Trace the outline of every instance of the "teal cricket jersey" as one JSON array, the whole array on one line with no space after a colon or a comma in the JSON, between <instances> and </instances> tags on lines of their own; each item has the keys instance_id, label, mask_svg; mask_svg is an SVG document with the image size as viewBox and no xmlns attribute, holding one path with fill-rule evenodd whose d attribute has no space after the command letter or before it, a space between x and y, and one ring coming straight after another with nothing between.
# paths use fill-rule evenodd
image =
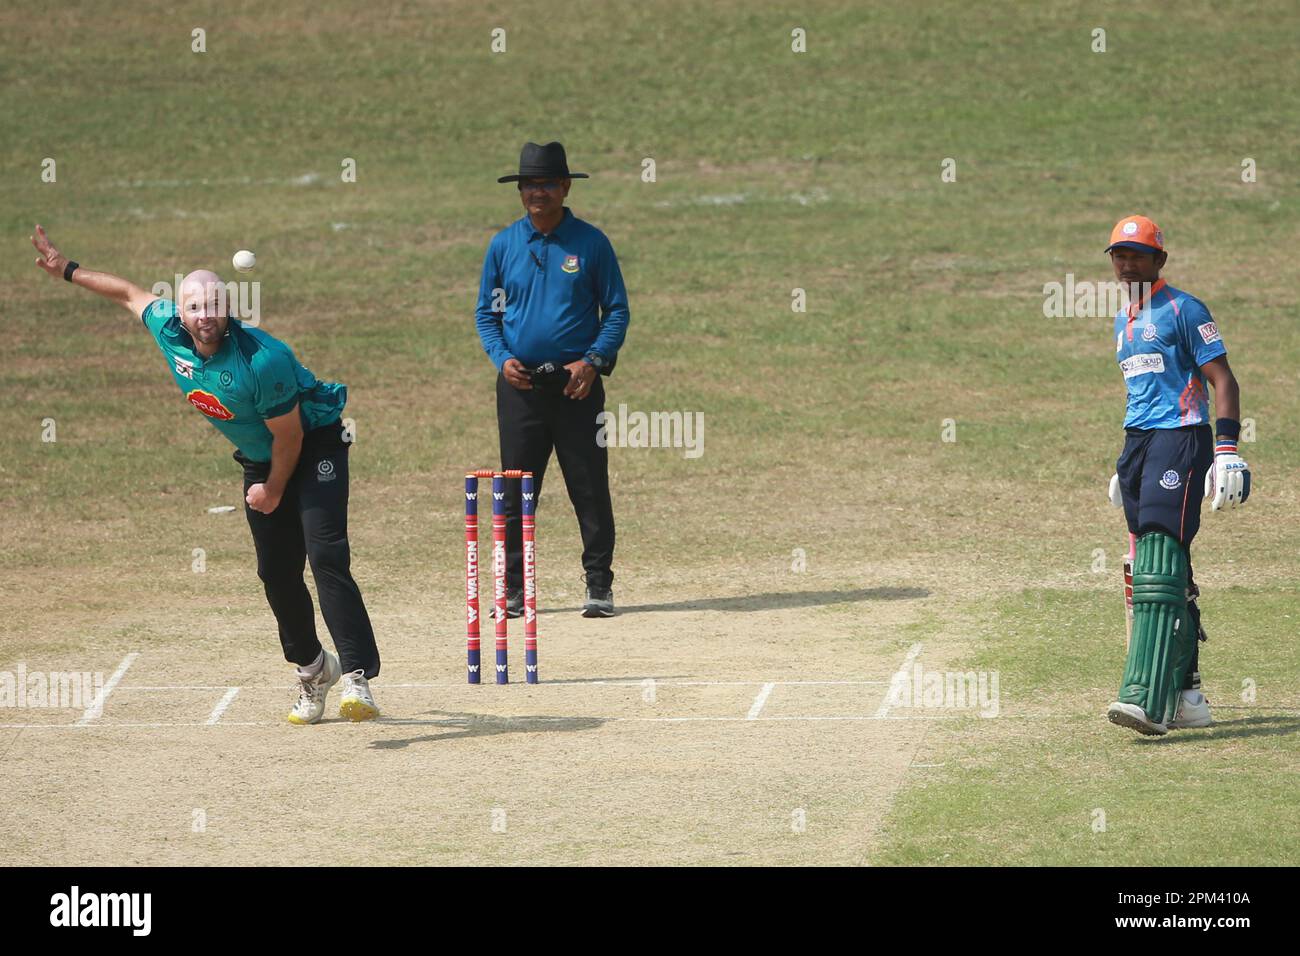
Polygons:
<instances>
[{"instance_id":1,"label":"teal cricket jersey","mask_svg":"<svg viewBox=\"0 0 1300 956\"><path fill-rule=\"evenodd\" d=\"M259 329L248 327L231 317L227 332L217 353L206 359L194 351L194 341L182 325L175 302L161 298L153 301L142 313L142 319L161 350L177 385L190 403L248 459L259 462L271 461L272 435L264 420L281 416L298 404L305 431L339 421L348 391L343 384L321 382L297 360L289 346Z\"/></svg>"},{"instance_id":2,"label":"teal cricket jersey","mask_svg":"<svg viewBox=\"0 0 1300 956\"><path fill-rule=\"evenodd\" d=\"M1153 285L1147 302L1142 307L1133 302L1115 316L1116 358L1125 379L1128 397L1124 428L1167 429L1208 423L1209 410L1206 381L1199 367L1227 353L1220 332L1204 303L1160 279Z\"/></svg>"}]
</instances>

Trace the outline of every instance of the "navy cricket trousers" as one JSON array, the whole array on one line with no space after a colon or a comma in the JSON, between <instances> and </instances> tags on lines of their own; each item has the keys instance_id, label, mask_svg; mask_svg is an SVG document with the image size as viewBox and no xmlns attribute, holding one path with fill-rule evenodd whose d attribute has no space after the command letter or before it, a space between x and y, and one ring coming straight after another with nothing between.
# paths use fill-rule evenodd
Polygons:
<instances>
[{"instance_id":1,"label":"navy cricket trousers","mask_svg":"<svg viewBox=\"0 0 1300 956\"><path fill-rule=\"evenodd\" d=\"M1214 454L1214 434L1209 424L1167 429L1127 429L1125 443L1116 466L1129 532L1139 535L1160 530L1178 539L1188 553L1188 588L1196 595L1190 558L1190 545L1199 528L1205 476L1212 465ZM1199 687L1199 645L1197 641L1183 689ZM1192 604L1195 625L1200 628L1200 608Z\"/></svg>"}]
</instances>

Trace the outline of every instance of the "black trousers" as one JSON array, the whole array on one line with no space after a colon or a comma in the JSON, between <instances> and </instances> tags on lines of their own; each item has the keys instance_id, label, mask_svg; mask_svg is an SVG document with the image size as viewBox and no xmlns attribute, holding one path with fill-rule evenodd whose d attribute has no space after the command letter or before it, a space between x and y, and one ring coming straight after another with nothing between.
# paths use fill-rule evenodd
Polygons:
<instances>
[{"instance_id":1,"label":"black trousers","mask_svg":"<svg viewBox=\"0 0 1300 956\"><path fill-rule=\"evenodd\" d=\"M1214 434L1209 424L1168 429L1128 429L1123 449L1116 465L1127 524L1131 533L1142 534L1151 531L1162 531L1177 538L1188 553L1188 587L1196 593L1190 557L1190 546L1199 529L1204 479L1214 459ZM1199 645L1197 641L1183 689L1193 689L1199 678ZM1194 607L1195 625L1200 626L1199 606Z\"/></svg>"},{"instance_id":2,"label":"black trousers","mask_svg":"<svg viewBox=\"0 0 1300 956\"><path fill-rule=\"evenodd\" d=\"M362 669L368 679L379 674L380 661L373 630L358 587L351 574L347 522L349 445L343 441L341 422L307 431L298 464L275 511L266 515L244 506L256 549L258 574L279 627L279 635L286 660L300 666L311 664L322 651L316 630L313 603L303 578L305 563L310 562L325 623L334 642L344 673ZM270 462L252 462L237 451L233 457L243 465L245 495L250 485L265 481L270 471Z\"/></svg>"},{"instance_id":3,"label":"black trousers","mask_svg":"<svg viewBox=\"0 0 1300 956\"><path fill-rule=\"evenodd\" d=\"M499 374L496 386L498 427L502 468L534 472L536 500L540 506L543 481L552 450L556 455L579 526L583 545L582 563L588 586L610 588L613 580L612 564L615 541L615 525L609 487L607 449L595 441L600 427L595 418L604 408L603 382L598 375L587 398L575 400L557 393L515 389ZM507 584L513 588L523 587L522 539L518 479L510 479L507 486L506 503L507 525Z\"/></svg>"}]
</instances>

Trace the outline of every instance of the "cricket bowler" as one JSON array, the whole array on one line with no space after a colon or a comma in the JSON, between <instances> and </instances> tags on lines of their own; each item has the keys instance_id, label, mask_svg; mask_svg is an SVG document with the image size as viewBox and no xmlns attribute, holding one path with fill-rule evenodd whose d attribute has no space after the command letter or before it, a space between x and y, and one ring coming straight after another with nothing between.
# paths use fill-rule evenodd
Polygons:
<instances>
[{"instance_id":1,"label":"cricket bowler","mask_svg":"<svg viewBox=\"0 0 1300 956\"><path fill-rule=\"evenodd\" d=\"M322 719L329 688L344 679L339 715L355 722L379 716L368 682L379 673L380 660L371 624L358 587L351 574L347 522L349 444L344 441L341 415L348 392L343 384L321 382L299 362L286 344L231 317L225 308L226 288L217 275L207 270L192 271L182 282L175 302L147 292L114 275L88 270L61 254L38 223L32 242L41 256L35 262L45 272L107 298L139 317L163 354L169 371L185 398L237 447L233 457L244 469L245 510L257 554L257 571L277 622L285 659L297 666L298 698L287 718L294 725L314 724ZM304 564L310 560L323 616L339 654L324 649L317 637L312 599L303 579Z\"/></svg>"},{"instance_id":2,"label":"cricket bowler","mask_svg":"<svg viewBox=\"0 0 1300 956\"><path fill-rule=\"evenodd\" d=\"M1213 511L1245 504L1250 492L1250 470L1238 454L1241 396L1219 330L1204 303L1159 277L1167 260L1162 231L1146 216L1129 216L1115 225L1107 248L1117 279L1128 289L1128 304L1115 317L1116 357L1127 387L1126 439L1108 490L1113 505L1123 508L1133 548L1132 587L1132 634L1118 700L1107 709L1110 722L1155 737L1171 730L1211 726L1210 707L1200 689L1199 642L1204 640L1189 550L1200 524L1201 496L1212 496ZM1206 382L1214 389L1216 420L1211 430Z\"/></svg>"}]
</instances>

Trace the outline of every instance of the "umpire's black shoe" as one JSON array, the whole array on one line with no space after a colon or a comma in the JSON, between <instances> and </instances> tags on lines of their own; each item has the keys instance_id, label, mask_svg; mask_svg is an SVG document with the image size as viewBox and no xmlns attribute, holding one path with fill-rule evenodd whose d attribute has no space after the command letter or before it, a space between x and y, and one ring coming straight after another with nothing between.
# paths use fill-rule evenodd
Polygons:
<instances>
[{"instance_id":1,"label":"umpire's black shoe","mask_svg":"<svg viewBox=\"0 0 1300 956\"><path fill-rule=\"evenodd\" d=\"M506 615L507 619L516 619L522 617L524 613L524 590L521 588L508 588L506 598Z\"/></svg>"},{"instance_id":2,"label":"umpire's black shoe","mask_svg":"<svg viewBox=\"0 0 1300 956\"><path fill-rule=\"evenodd\" d=\"M586 598L583 608L583 617L592 618L602 617L607 618L615 615L612 589L592 586L588 586L586 590Z\"/></svg>"}]
</instances>

